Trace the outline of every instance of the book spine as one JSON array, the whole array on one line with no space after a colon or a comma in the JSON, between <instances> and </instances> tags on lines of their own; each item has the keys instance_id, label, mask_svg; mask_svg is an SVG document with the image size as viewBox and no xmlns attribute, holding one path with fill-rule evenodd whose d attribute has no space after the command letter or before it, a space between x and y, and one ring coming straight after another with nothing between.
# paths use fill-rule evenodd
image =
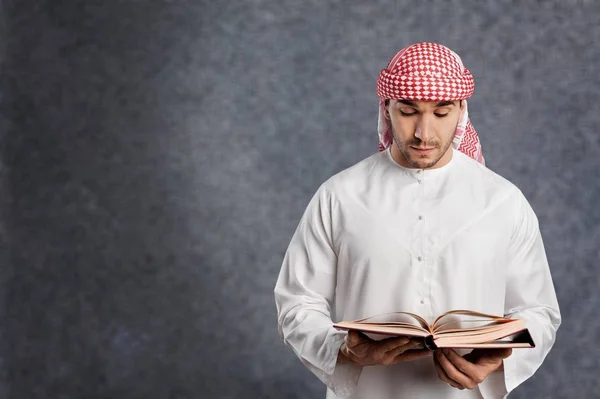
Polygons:
<instances>
[{"instance_id":1,"label":"book spine","mask_svg":"<svg viewBox=\"0 0 600 399\"><path fill-rule=\"evenodd\" d=\"M434 351L438 349L438 347L434 341L434 337L431 335L429 336L427 336L424 340L424 346L428 349L432 351Z\"/></svg>"}]
</instances>

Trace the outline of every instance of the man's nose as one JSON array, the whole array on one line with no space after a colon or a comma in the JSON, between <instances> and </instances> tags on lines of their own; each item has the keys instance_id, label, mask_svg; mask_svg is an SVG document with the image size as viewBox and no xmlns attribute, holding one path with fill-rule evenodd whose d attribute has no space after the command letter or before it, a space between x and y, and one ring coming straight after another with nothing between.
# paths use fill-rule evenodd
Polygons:
<instances>
[{"instance_id":1,"label":"man's nose","mask_svg":"<svg viewBox=\"0 0 600 399\"><path fill-rule=\"evenodd\" d=\"M426 116L420 116L415 133L415 137L419 138L422 142L428 142L432 135L431 129L432 125L430 118Z\"/></svg>"}]
</instances>

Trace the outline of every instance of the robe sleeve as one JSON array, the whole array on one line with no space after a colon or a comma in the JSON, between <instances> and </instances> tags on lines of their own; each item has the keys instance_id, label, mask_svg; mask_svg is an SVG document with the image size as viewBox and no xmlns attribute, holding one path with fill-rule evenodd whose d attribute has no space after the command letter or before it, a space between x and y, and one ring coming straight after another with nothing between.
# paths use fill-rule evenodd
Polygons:
<instances>
[{"instance_id":1,"label":"robe sleeve","mask_svg":"<svg viewBox=\"0 0 600 399\"><path fill-rule=\"evenodd\" d=\"M289 244L274 291L278 317L278 331L285 344L290 346L305 366L310 370L339 397L350 396L356 388L362 367L349 364L337 364L338 352L347 334L334 328L331 313L335 295L336 281L337 256L333 247L332 198L331 194L324 184L319 189L310 202Z\"/></svg>"},{"instance_id":2,"label":"robe sleeve","mask_svg":"<svg viewBox=\"0 0 600 399\"><path fill-rule=\"evenodd\" d=\"M504 383L508 394L526 380L539 368L555 341L557 331L561 322L561 317L554 287L537 218L533 210L522 192L519 189L516 196L515 217L514 227L509 248L509 262L507 272L505 306L505 314L511 317L523 319L536 345L534 349L513 349L512 355L504 361Z\"/></svg>"}]
</instances>

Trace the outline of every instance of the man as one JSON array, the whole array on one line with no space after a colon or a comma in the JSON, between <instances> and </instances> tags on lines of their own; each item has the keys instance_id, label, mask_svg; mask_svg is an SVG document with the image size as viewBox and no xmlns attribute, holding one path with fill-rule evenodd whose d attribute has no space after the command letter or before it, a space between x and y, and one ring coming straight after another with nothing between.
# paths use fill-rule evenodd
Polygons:
<instances>
[{"instance_id":1,"label":"man","mask_svg":"<svg viewBox=\"0 0 600 399\"><path fill-rule=\"evenodd\" d=\"M275 289L280 334L300 359L328 387L327 398L347 397L375 399L400 398L501 398L532 375L541 364L553 344L561 318L536 216L525 197L513 184L486 168L476 133L469 121L466 100L474 91L473 77L453 51L437 43L417 43L398 52L378 78L380 151L327 180L312 198L289 245ZM523 319L537 345L534 349L454 351L429 352L415 341L400 337L376 341L354 332L348 334L331 327L334 321L358 319L387 312L404 311L414 312L430 320L451 309L465 309Z\"/></svg>"}]
</instances>

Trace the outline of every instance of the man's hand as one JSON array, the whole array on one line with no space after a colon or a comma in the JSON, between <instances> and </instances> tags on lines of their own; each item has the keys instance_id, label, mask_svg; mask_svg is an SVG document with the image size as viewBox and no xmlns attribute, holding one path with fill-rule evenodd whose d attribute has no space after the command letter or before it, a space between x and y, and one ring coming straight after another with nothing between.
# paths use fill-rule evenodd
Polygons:
<instances>
[{"instance_id":1,"label":"man's hand","mask_svg":"<svg viewBox=\"0 0 600 399\"><path fill-rule=\"evenodd\" d=\"M458 354L452 349L442 349L436 351L434 357L434 363L439 378L454 387L460 389L473 389L479 384L484 381L491 372L502 369L503 364L503 360L511 355L512 349L491 349L475 350L463 357Z\"/></svg>"},{"instance_id":2,"label":"man's hand","mask_svg":"<svg viewBox=\"0 0 600 399\"><path fill-rule=\"evenodd\" d=\"M361 366L382 365L389 365L401 362L413 360L430 355L431 351L423 348L421 340L414 340L404 337L400 337L388 338L380 341L376 341L354 331L350 331L340 349L338 360L342 363L350 363Z\"/></svg>"}]
</instances>

